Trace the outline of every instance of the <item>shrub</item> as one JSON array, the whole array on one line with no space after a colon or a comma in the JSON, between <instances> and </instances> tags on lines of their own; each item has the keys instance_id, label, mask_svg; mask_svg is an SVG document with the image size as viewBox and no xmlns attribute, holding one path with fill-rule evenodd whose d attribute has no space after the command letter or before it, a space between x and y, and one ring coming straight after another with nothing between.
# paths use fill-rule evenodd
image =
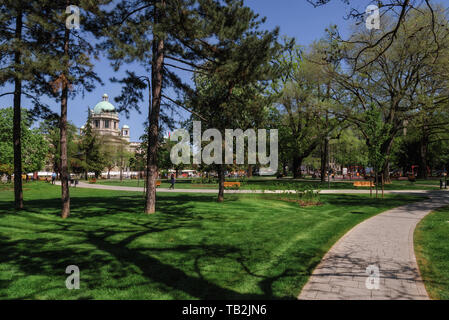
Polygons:
<instances>
[{"instance_id":1,"label":"shrub","mask_svg":"<svg viewBox=\"0 0 449 320\"><path fill-rule=\"evenodd\" d=\"M319 191L316 185L304 185L292 183L293 184L285 184L283 189L277 189L280 190L284 190L280 194L280 200L288 201L297 203L301 206L308 206L319 205L321 204L319 195L320 189Z\"/></svg>"},{"instance_id":2,"label":"shrub","mask_svg":"<svg viewBox=\"0 0 449 320\"><path fill-rule=\"evenodd\" d=\"M191 183L194 184L214 184L218 183L218 180L212 177L201 177L199 178L195 178L191 180Z\"/></svg>"}]
</instances>

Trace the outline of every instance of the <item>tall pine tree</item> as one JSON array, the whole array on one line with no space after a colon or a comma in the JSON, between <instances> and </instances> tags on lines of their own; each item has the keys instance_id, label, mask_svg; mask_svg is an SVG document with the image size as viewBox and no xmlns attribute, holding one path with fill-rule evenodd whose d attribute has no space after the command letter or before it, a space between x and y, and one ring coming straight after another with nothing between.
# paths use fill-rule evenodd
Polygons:
<instances>
[{"instance_id":1,"label":"tall pine tree","mask_svg":"<svg viewBox=\"0 0 449 320\"><path fill-rule=\"evenodd\" d=\"M14 195L16 209L23 209L22 173L21 132L21 113L23 89L23 82L30 79L30 71L33 67L33 63L30 54L30 36L26 28L32 28L29 24L28 16L34 13L33 6L27 2L8 0L0 0L0 86L4 86L10 82L13 86L13 91L0 94L0 96L13 95L13 106L14 110L13 125L14 165Z\"/></svg>"},{"instance_id":2,"label":"tall pine tree","mask_svg":"<svg viewBox=\"0 0 449 320\"><path fill-rule=\"evenodd\" d=\"M39 26L39 51L42 59L48 63L42 66L44 74L38 87L41 92L55 98L60 104L60 115L59 119L60 135L60 157L61 161L60 168L62 199L62 218L67 218L70 212L69 177L67 153L67 123L68 100L78 93L92 90L96 82L102 81L93 70L94 66L91 59L97 55L92 42L88 39L92 24L90 20L95 20L99 11L99 5L107 4L109 0L98 1L90 0L80 0L76 1L62 0L57 1L41 0L41 14L36 22ZM72 12L66 8L74 8L73 5L80 9L80 20L79 29L75 28L75 24L70 20Z\"/></svg>"},{"instance_id":3,"label":"tall pine tree","mask_svg":"<svg viewBox=\"0 0 449 320\"><path fill-rule=\"evenodd\" d=\"M260 23L255 14L240 1L234 0L221 1L217 0L183 0L179 1L151 0L140 1L134 0L124 0L106 15L110 22L105 34L108 38L104 46L108 51L114 66L118 69L122 64L134 62L140 63L149 75L135 75L130 73L126 83L134 85L125 86L125 100L132 103L127 107L137 107L137 102L142 100L141 90L130 90L130 87L148 88L148 122L149 120L147 159L147 188L145 206L145 213L154 213L156 201L157 155L161 107L173 104L186 108L179 100L168 97L164 92L166 88L172 87L180 96L186 93L191 94L193 89L181 80L177 71L208 74L221 73L221 78L229 82L228 91L232 91L232 84L238 76L244 74L246 78L251 76L243 71L252 71L260 62L258 58L266 53L253 50L249 52L242 50L229 50L234 44L237 48L241 40L247 36L247 40L253 41L254 48L265 49L267 47L256 45L256 39L263 38L262 42L271 43L277 32L271 33L262 33L256 30ZM234 67L229 62L234 59L238 61L245 61L248 65L236 63ZM247 60L238 58L239 54L245 56ZM242 72L233 75L233 70ZM250 42L245 48L251 48ZM255 54L252 60L249 54ZM250 37L251 32L255 37Z\"/></svg>"}]
</instances>

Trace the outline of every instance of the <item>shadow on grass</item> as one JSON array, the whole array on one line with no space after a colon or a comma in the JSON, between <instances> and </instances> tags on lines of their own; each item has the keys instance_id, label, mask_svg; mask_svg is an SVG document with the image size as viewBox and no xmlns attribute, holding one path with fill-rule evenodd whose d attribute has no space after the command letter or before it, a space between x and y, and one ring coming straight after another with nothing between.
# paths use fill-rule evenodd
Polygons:
<instances>
[{"instance_id":1,"label":"shadow on grass","mask_svg":"<svg viewBox=\"0 0 449 320\"><path fill-rule=\"evenodd\" d=\"M326 195L320 195L325 203L338 206L347 207L359 207L360 205L380 208L387 207L391 207L403 205L405 198L409 201L417 202L428 199L423 195L409 196L411 195L396 195L393 197L386 196L384 199L372 197L366 196L361 199L361 195L345 194L328 194Z\"/></svg>"},{"instance_id":2,"label":"shadow on grass","mask_svg":"<svg viewBox=\"0 0 449 320\"><path fill-rule=\"evenodd\" d=\"M44 276L60 280L60 286L55 285L45 289L37 288L30 294L18 295L22 299L32 299L48 290L57 290L64 291L65 269L68 265L76 264L79 268L93 274L105 266L108 266L108 277L116 280L113 287L126 290L136 285L123 283L118 280L136 272L148 281L140 284L144 286L153 282L197 299L289 299L293 298L274 296L272 286L274 282L284 277L297 275L297 270L286 270L275 276L259 276L252 273L248 268L244 267L245 253L235 246L223 244L204 244L165 246L135 248L132 244L135 240L162 232L182 228L186 226L195 227L195 214L191 202L209 202L214 200L216 195L180 195L158 196L158 219L138 213L143 211L143 202L141 196L99 197L71 197L72 215L68 220L57 220L60 210L60 199L26 200L26 210L24 218L31 226L29 232L33 233L33 226L45 227L40 228L34 239L25 239L15 240L7 235L0 236L0 264L11 264L22 274L29 276ZM199 266L199 261L204 258L232 259L241 265L248 275L259 278L258 284L264 294L247 294L223 287L205 278ZM195 260L195 274L188 274L178 266L163 262L150 254L154 252L159 253L170 253L180 256L187 254ZM101 276L88 276L83 283L90 289L98 289L104 285ZM10 286L17 276L10 280L1 280L0 285L0 297L8 298L2 291ZM0 212L4 213L10 210L12 203L0 202ZM119 222L126 218L126 223L114 225L115 221ZM87 299L96 298L88 295L78 298ZM104 217L108 219L99 219L86 222L89 220ZM234 201L237 197L230 197L229 201ZM0 218L0 228L4 224Z\"/></svg>"}]
</instances>

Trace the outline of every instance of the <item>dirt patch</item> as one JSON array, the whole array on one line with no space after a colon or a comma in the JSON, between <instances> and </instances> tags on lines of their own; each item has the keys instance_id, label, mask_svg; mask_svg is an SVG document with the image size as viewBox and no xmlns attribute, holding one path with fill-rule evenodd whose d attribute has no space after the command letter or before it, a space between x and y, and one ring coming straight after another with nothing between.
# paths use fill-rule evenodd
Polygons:
<instances>
[{"instance_id":1,"label":"dirt patch","mask_svg":"<svg viewBox=\"0 0 449 320\"><path fill-rule=\"evenodd\" d=\"M310 200L302 200L287 198L280 198L281 201L291 202L295 202L296 203L302 207L319 206L320 206L324 203L318 201Z\"/></svg>"}]
</instances>

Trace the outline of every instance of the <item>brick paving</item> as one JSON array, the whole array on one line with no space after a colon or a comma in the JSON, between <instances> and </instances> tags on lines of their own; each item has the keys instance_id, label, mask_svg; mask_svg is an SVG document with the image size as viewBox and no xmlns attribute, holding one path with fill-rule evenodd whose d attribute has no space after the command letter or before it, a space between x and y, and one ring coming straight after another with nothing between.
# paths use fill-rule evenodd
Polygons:
<instances>
[{"instance_id":1,"label":"brick paving","mask_svg":"<svg viewBox=\"0 0 449 320\"><path fill-rule=\"evenodd\" d=\"M429 299L419 272L413 246L413 233L418 222L426 215L435 209L449 204L448 194L443 192L429 192L430 199L389 210L364 221L352 229L333 246L313 272L297 299L304 300L373 300L381 299L396 300L424 300ZM369 275L366 269L370 266L379 270L377 283L374 274Z\"/></svg>"}]
</instances>

